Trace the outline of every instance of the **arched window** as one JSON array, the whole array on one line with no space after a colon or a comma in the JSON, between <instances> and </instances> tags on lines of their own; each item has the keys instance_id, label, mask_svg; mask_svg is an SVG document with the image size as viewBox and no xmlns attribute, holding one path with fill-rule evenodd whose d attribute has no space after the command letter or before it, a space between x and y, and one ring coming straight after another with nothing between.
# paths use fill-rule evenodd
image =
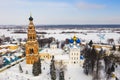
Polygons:
<instances>
[{"instance_id":1,"label":"arched window","mask_svg":"<svg viewBox=\"0 0 120 80\"><path fill-rule=\"evenodd\" d=\"M74 63L75 64L76 64L75 60Z\"/></svg>"},{"instance_id":2,"label":"arched window","mask_svg":"<svg viewBox=\"0 0 120 80\"><path fill-rule=\"evenodd\" d=\"M29 38L32 39L32 37Z\"/></svg>"},{"instance_id":3,"label":"arched window","mask_svg":"<svg viewBox=\"0 0 120 80\"><path fill-rule=\"evenodd\" d=\"M30 49L30 54L33 54L34 53L33 49Z\"/></svg>"},{"instance_id":4,"label":"arched window","mask_svg":"<svg viewBox=\"0 0 120 80\"><path fill-rule=\"evenodd\" d=\"M32 29L32 27L29 27L29 29Z\"/></svg>"}]
</instances>

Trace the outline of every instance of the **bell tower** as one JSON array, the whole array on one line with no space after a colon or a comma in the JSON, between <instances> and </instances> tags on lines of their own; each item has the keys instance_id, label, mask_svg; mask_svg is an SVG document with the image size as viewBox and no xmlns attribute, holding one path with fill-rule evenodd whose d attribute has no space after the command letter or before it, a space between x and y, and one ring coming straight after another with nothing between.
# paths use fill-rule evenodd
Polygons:
<instances>
[{"instance_id":1,"label":"bell tower","mask_svg":"<svg viewBox=\"0 0 120 80\"><path fill-rule=\"evenodd\" d=\"M33 19L31 15L29 18L29 20L30 22L28 27L27 40L25 47L26 49L26 63L28 64L32 64L36 61L37 61L39 57L39 52L38 54L39 48L39 46L36 38L36 34L35 27L33 23Z\"/></svg>"}]
</instances>

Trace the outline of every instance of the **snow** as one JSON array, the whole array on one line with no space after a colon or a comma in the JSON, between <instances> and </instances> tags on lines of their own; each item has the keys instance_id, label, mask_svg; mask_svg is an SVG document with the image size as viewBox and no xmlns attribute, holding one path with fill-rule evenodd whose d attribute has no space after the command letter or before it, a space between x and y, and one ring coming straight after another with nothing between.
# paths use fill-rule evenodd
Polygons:
<instances>
[{"instance_id":1,"label":"snow","mask_svg":"<svg viewBox=\"0 0 120 80\"><path fill-rule=\"evenodd\" d=\"M73 45L71 46L69 47L71 48L81 48L77 45Z\"/></svg>"},{"instance_id":2,"label":"snow","mask_svg":"<svg viewBox=\"0 0 120 80\"><path fill-rule=\"evenodd\" d=\"M120 79L120 65L117 65L117 67L115 71L115 75Z\"/></svg>"},{"instance_id":3,"label":"snow","mask_svg":"<svg viewBox=\"0 0 120 80\"><path fill-rule=\"evenodd\" d=\"M32 65L27 65L25 61L25 59L22 63L21 61L20 63L24 72L22 73L19 72L19 67L18 69L19 64L15 64L17 65L11 67L11 68L4 70L6 71L0 72L0 80L29 80L27 79L34 80L51 80L50 77L49 71L50 69L50 60L48 61L42 61L42 74L38 75L40 76L34 77L32 74ZM45 38L54 37L59 41L62 41L66 39L66 38L70 39L71 38L75 35L79 38L86 41L85 42L85 43L90 41L91 40L96 43L100 43L100 40L98 36L96 35L98 35L100 31L96 30L80 30L74 29L68 30L70 29L62 30L58 29L55 29L51 30L38 30L36 31L46 32L50 34L44 34ZM81 65L69 64L69 62L66 66L67 70L65 72L65 80L92 80L92 75L85 75L83 71L83 69ZM64 54L64 51L60 49L53 49L45 48L38 53L44 53L55 54L55 60L68 60L69 58L69 54ZM16 39L17 40L18 38L22 38L23 39L27 38L27 34L20 34L12 33L12 29L11 31L7 31L6 29L0 29L0 36L5 35L5 37L12 37ZM102 39L101 42L107 43L107 39L113 38L115 42L115 44L118 44L118 41L116 41L120 38L120 34L119 34L115 32L111 32L110 30L106 30L105 33L103 30L102 34L105 34L105 39ZM115 73L117 77L118 76L120 79L119 75L120 77L120 67L118 64L118 68L117 66ZM61 32L65 31L63 32L72 31L78 32L80 33L73 34L75 33L67 34L69 33L60 34ZM101 70L100 73L99 71L101 77L103 77L106 75L102 74L105 72ZM21 54L23 53L18 53L20 52L13 54L17 56L23 55ZM6 56L3 57L6 57L9 61L10 59L10 57ZM4 47L8 45L1 45L0 47ZM80 32L82 32L83 32L87 34L88 35L86 35ZM4 49L2 50L1 48L0 52L3 51L4 51ZM10 56L13 58L14 60L14 56ZM28 71L28 74L26 74L26 71ZM57 75L57 80L59 79ZM107 49L105 48L103 47L103 49ZM104 65L103 63L102 61L102 65ZM45 70L43 69L44 67L45 69Z\"/></svg>"},{"instance_id":4,"label":"snow","mask_svg":"<svg viewBox=\"0 0 120 80\"><path fill-rule=\"evenodd\" d=\"M62 54L64 51L63 50L58 48L56 49L45 48L38 53L43 53L56 54L57 55L58 54Z\"/></svg>"},{"instance_id":5,"label":"snow","mask_svg":"<svg viewBox=\"0 0 120 80\"><path fill-rule=\"evenodd\" d=\"M92 80L92 79L91 75L85 75L83 71L83 68L79 66L81 65L77 65L73 64L74 65L70 64L68 65L67 66L67 71L65 73L65 80L88 80ZM69 79L69 78L70 78L71 79Z\"/></svg>"},{"instance_id":6,"label":"snow","mask_svg":"<svg viewBox=\"0 0 120 80\"><path fill-rule=\"evenodd\" d=\"M24 53L19 53L21 52L17 53L17 52L13 54L16 56L22 56L23 54Z\"/></svg>"},{"instance_id":7,"label":"snow","mask_svg":"<svg viewBox=\"0 0 120 80\"><path fill-rule=\"evenodd\" d=\"M100 64L100 69L99 73L98 73L100 78L104 80L105 78L105 65L104 60L103 60L98 61L102 64Z\"/></svg>"},{"instance_id":8,"label":"snow","mask_svg":"<svg viewBox=\"0 0 120 80\"><path fill-rule=\"evenodd\" d=\"M17 34L11 33L14 31L10 30L12 31L8 31L5 29L0 29L0 33L1 37L3 35L5 35L5 37L11 37L12 39L12 37L16 39L17 40L19 38L27 38L27 34Z\"/></svg>"},{"instance_id":9,"label":"snow","mask_svg":"<svg viewBox=\"0 0 120 80\"><path fill-rule=\"evenodd\" d=\"M14 61L15 57L15 56L11 56L11 57Z\"/></svg>"},{"instance_id":10,"label":"snow","mask_svg":"<svg viewBox=\"0 0 120 80\"><path fill-rule=\"evenodd\" d=\"M99 33L89 33L86 35L80 34L76 34L77 37L83 39L83 40L87 40L88 43L91 39L92 40L97 43L101 42L100 41L99 37L96 35ZM59 41L64 40L67 38L70 38L74 36L74 34L49 34L51 35L47 34L46 33L45 37L54 37L59 40ZM114 38L115 42L116 45L117 43L117 41L120 36L119 34L115 33L105 33L105 39L101 41L107 43L107 39L112 38ZM116 36L115 37L115 35L116 35Z\"/></svg>"},{"instance_id":11,"label":"snow","mask_svg":"<svg viewBox=\"0 0 120 80\"><path fill-rule=\"evenodd\" d=\"M11 61L10 57L8 56L2 56L5 58L9 61Z\"/></svg>"},{"instance_id":12,"label":"snow","mask_svg":"<svg viewBox=\"0 0 120 80\"><path fill-rule=\"evenodd\" d=\"M63 55L57 55L55 56L55 60L69 60L69 55L67 54Z\"/></svg>"},{"instance_id":13,"label":"snow","mask_svg":"<svg viewBox=\"0 0 120 80\"><path fill-rule=\"evenodd\" d=\"M97 30L89 30L75 29L69 29L71 30L67 29L66 30L56 29L50 30L52 29L48 30L37 30L41 32L43 31L51 34L44 34L44 35L46 38L50 37L54 37L59 40L59 41L64 40L67 38L71 38L75 35L79 38L83 39L81 40L86 40L86 42L90 42L88 41L93 40L93 42L99 43L100 41L99 37L97 36L99 33L99 31ZM27 34L20 34L12 33L12 31L8 31L5 29L0 29L0 34L1 36L4 35L8 37L12 37L16 39L20 38L24 39L27 38ZM106 32L110 30L105 30L107 31L101 34L105 34L105 39L101 40L101 42L107 43L107 39L113 38L115 42L115 44L118 44L118 42L117 42L120 37L120 34L119 34L115 32L108 32L110 33ZM86 35L85 35L81 33L77 33L73 34L75 33L69 34L67 33L61 34L62 31L66 31L65 32L69 31L84 32L88 34ZM90 31L91 31L91 33L87 33Z\"/></svg>"},{"instance_id":14,"label":"snow","mask_svg":"<svg viewBox=\"0 0 120 80\"><path fill-rule=\"evenodd\" d=\"M0 53L4 53L8 51L10 49L6 49L2 48L4 49L0 49Z\"/></svg>"},{"instance_id":15,"label":"snow","mask_svg":"<svg viewBox=\"0 0 120 80\"><path fill-rule=\"evenodd\" d=\"M32 71L32 65L28 65L24 62L26 61L24 61L20 63L23 70L23 73L20 73L19 71L19 67L18 69L19 64L18 64L14 66L9 69L8 69L1 73L0 74L1 78L0 76L0 80L28 80L26 79L35 80L51 80L50 77L49 71L50 73L49 69L50 69L49 65L50 67L50 63L51 62L47 61L42 62L42 74L38 75L40 76L34 77L33 78ZM79 66L81 65L74 65L71 64L67 65L67 70L65 72L65 80L79 80L77 79L82 80L92 80L92 78L89 74L88 76L83 73L83 71L82 67ZM60 80L58 78L58 75L56 80ZM28 71L28 74L26 74L26 71ZM46 70L43 69L44 67L45 69ZM73 72L74 74L75 75L72 74ZM72 77L71 78L71 79L68 78Z\"/></svg>"}]
</instances>

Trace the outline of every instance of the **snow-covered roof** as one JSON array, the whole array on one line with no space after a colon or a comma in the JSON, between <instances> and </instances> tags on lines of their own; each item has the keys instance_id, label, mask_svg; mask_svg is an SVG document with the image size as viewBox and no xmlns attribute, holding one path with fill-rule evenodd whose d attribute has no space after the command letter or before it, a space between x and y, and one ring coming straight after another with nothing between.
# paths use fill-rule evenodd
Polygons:
<instances>
[{"instance_id":1,"label":"snow-covered roof","mask_svg":"<svg viewBox=\"0 0 120 80\"><path fill-rule=\"evenodd\" d=\"M8 45L0 45L0 47L4 48L2 47L8 47Z\"/></svg>"},{"instance_id":2,"label":"snow-covered roof","mask_svg":"<svg viewBox=\"0 0 120 80\"><path fill-rule=\"evenodd\" d=\"M18 43L18 41L12 41L12 43Z\"/></svg>"},{"instance_id":3,"label":"snow-covered roof","mask_svg":"<svg viewBox=\"0 0 120 80\"><path fill-rule=\"evenodd\" d=\"M0 49L0 53L2 52L6 52L10 49L6 49L2 48L4 49Z\"/></svg>"},{"instance_id":4,"label":"snow-covered roof","mask_svg":"<svg viewBox=\"0 0 120 80\"><path fill-rule=\"evenodd\" d=\"M3 56L4 59L5 57L8 61L12 61L11 60L9 56Z\"/></svg>"},{"instance_id":5,"label":"snow-covered roof","mask_svg":"<svg viewBox=\"0 0 120 80\"><path fill-rule=\"evenodd\" d=\"M99 48L96 48L99 52L101 49L102 48L102 50L109 50L109 48L104 47Z\"/></svg>"},{"instance_id":6,"label":"snow-covered roof","mask_svg":"<svg viewBox=\"0 0 120 80\"><path fill-rule=\"evenodd\" d=\"M22 56L22 53L14 53L15 56Z\"/></svg>"},{"instance_id":7,"label":"snow-covered roof","mask_svg":"<svg viewBox=\"0 0 120 80\"><path fill-rule=\"evenodd\" d=\"M46 48L42 50L38 53L43 53L56 54L62 54L64 51L61 49L57 49L59 48L55 49Z\"/></svg>"},{"instance_id":8,"label":"snow-covered roof","mask_svg":"<svg viewBox=\"0 0 120 80\"><path fill-rule=\"evenodd\" d=\"M21 44L26 44L26 42L21 42Z\"/></svg>"},{"instance_id":9,"label":"snow-covered roof","mask_svg":"<svg viewBox=\"0 0 120 80\"><path fill-rule=\"evenodd\" d=\"M15 58L15 56L9 56L14 60Z\"/></svg>"},{"instance_id":10,"label":"snow-covered roof","mask_svg":"<svg viewBox=\"0 0 120 80\"><path fill-rule=\"evenodd\" d=\"M81 47L77 45L73 45L68 48L79 48Z\"/></svg>"},{"instance_id":11,"label":"snow-covered roof","mask_svg":"<svg viewBox=\"0 0 120 80\"><path fill-rule=\"evenodd\" d=\"M14 46L18 46L15 44L6 44L4 45L0 45L0 47L1 47L4 48L2 47Z\"/></svg>"},{"instance_id":12,"label":"snow-covered roof","mask_svg":"<svg viewBox=\"0 0 120 80\"><path fill-rule=\"evenodd\" d=\"M69 43L71 44L67 44L66 43L65 48L74 49L80 49L80 45L78 44L73 44Z\"/></svg>"}]
</instances>

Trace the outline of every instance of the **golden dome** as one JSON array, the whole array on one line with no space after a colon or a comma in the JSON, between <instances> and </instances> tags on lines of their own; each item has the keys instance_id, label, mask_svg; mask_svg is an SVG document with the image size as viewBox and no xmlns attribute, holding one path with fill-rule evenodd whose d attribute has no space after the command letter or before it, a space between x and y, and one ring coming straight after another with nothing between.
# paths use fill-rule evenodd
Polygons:
<instances>
[{"instance_id":1,"label":"golden dome","mask_svg":"<svg viewBox=\"0 0 120 80\"><path fill-rule=\"evenodd\" d=\"M74 34L73 40L76 41L77 39L77 38Z\"/></svg>"}]
</instances>

